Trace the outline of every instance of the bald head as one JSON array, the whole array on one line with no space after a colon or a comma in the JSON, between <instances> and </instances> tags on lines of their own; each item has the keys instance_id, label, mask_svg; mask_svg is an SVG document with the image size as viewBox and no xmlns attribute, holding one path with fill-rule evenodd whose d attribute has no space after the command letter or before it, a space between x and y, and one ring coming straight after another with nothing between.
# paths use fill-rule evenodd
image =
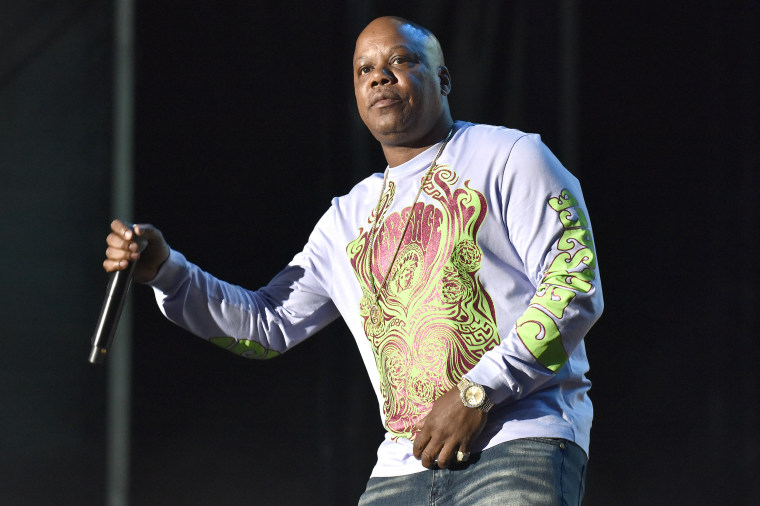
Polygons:
<instances>
[{"instance_id":1,"label":"bald head","mask_svg":"<svg viewBox=\"0 0 760 506\"><path fill-rule=\"evenodd\" d=\"M452 122L447 99L451 86L450 74L444 64L443 53L436 37L426 28L400 17L387 16L372 20L357 38L353 61L354 75L354 88L360 115L366 125L382 146L389 164L403 161L443 139L451 127Z\"/></svg>"},{"instance_id":2,"label":"bald head","mask_svg":"<svg viewBox=\"0 0 760 506\"><path fill-rule=\"evenodd\" d=\"M424 56L427 60L428 65L434 68L445 65L444 60L443 52L439 42L435 36L430 30L423 26L404 18L396 16L384 16L375 19L366 26L357 39L357 48L362 37L385 32L389 29L394 29L408 38L408 40L416 42L424 51Z\"/></svg>"}]
</instances>

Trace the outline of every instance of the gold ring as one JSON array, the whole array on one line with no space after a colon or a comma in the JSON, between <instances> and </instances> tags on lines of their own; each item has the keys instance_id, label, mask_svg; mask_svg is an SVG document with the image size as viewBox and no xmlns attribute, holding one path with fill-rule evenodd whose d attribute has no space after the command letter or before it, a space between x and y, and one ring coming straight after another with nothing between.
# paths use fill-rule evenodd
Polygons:
<instances>
[{"instance_id":1,"label":"gold ring","mask_svg":"<svg viewBox=\"0 0 760 506\"><path fill-rule=\"evenodd\" d=\"M458 451L457 450L456 459L459 462L467 462L470 456L470 452L466 452Z\"/></svg>"}]
</instances>

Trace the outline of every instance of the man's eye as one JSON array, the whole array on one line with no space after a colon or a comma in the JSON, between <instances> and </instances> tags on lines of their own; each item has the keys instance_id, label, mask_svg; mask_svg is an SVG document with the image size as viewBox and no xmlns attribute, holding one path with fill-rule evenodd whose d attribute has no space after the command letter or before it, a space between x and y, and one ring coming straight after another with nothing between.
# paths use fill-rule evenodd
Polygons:
<instances>
[{"instance_id":1,"label":"man's eye","mask_svg":"<svg viewBox=\"0 0 760 506\"><path fill-rule=\"evenodd\" d=\"M369 73L370 69L368 66L363 66L359 68L359 74L365 74Z\"/></svg>"},{"instance_id":2,"label":"man's eye","mask_svg":"<svg viewBox=\"0 0 760 506\"><path fill-rule=\"evenodd\" d=\"M404 57L395 57L392 59L392 63L397 65L406 63L410 60L408 58Z\"/></svg>"}]
</instances>

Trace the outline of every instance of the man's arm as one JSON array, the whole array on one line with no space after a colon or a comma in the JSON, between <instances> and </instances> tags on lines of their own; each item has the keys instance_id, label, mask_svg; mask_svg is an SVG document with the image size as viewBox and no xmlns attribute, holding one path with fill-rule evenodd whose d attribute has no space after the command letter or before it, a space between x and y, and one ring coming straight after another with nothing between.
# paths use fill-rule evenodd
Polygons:
<instances>
[{"instance_id":1,"label":"man's arm","mask_svg":"<svg viewBox=\"0 0 760 506\"><path fill-rule=\"evenodd\" d=\"M504 220L511 242L523 261L525 273L534 283L536 291L528 306L507 335L502 337L500 345L488 351L464 377L484 386L491 401L502 405L514 402L539 389L559 372L591 326L601 314L603 305L596 264L596 256L590 225L577 181L559 163L536 135L518 140L505 169ZM457 451L467 451L468 446L482 431L487 415L476 409L465 407L461 401L458 390L454 388L436 400L430 412L418 427L420 431L415 438L414 453L426 467L431 467L436 457L439 467L447 467Z\"/></svg>"},{"instance_id":2,"label":"man's arm","mask_svg":"<svg viewBox=\"0 0 760 506\"><path fill-rule=\"evenodd\" d=\"M254 291L219 280L186 260L179 252L170 250L160 231L149 225L136 225L133 233L148 239L148 245L142 253L137 253L132 231L123 223L117 220L112 223L112 232L107 239L108 247L104 268L108 271L126 268L127 261L138 261L135 279L153 286L160 309L168 319L196 335L246 358L272 358L294 346L334 320L339 315L316 275L312 263L315 253L312 238L303 252L299 253L288 266L273 278L266 286Z\"/></svg>"}]
</instances>

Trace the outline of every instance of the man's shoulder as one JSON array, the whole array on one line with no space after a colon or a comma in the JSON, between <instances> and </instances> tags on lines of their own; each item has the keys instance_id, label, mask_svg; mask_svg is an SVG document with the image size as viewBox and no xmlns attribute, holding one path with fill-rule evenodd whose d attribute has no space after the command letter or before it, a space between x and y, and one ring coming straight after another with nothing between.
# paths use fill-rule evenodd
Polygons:
<instances>
[{"instance_id":1,"label":"man's shoulder","mask_svg":"<svg viewBox=\"0 0 760 506\"><path fill-rule=\"evenodd\" d=\"M462 139L469 143L486 143L495 146L499 146L503 148L508 148L512 146L519 140L524 137L540 139L538 134L527 133L517 129L504 126L486 124L463 121L456 121L457 130L461 132Z\"/></svg>"},{"instance_id":2,"label":"man's shoulder","mask_svg":"<svg viewBox=\"0 0 760 506\"><path fill-rule=\"evenodd\" d=\"M346 194L333 197L331 201L331 210L340 214L346 213L357 206L363 207L363 203L378 199L379 188L383 180L383 173L374 173L357 182Z\"/></svg>"},{"instance_id":3,"label":"man's shoulder","mask_svg":"<svg viewBox=\"0 0 760 506\"><path fill-rule=\"evenodd\" d=\"M496 137L516 139L528 135L534 135L536 134L527 133L518 129L505 126L471 122L465 121L457 121L456 124L457 130L462 130L471 135L478 135L486 137Z\"/></svg>"}]
</instances>

